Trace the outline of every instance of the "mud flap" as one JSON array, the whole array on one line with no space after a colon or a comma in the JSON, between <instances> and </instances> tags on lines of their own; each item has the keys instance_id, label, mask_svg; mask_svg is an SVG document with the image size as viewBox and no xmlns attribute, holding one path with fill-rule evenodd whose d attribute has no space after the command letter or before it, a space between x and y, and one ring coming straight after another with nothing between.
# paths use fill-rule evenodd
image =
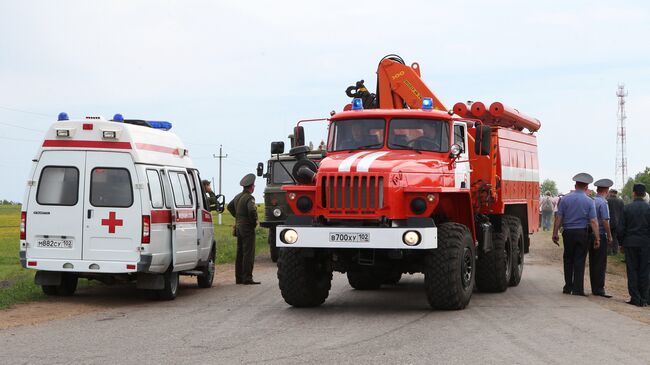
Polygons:
<instances>
[{"instance_id":1,"label":"mud flap","mask_svg":"<svg viewBox=\"0 0 650 365\"><path fill-rule=\"evenodd\" d=\"M152 289L157 290L164 289L165 286L163 274L158 274L138 273L136 281L136 289Z\"/></svg>"}]
</instances>

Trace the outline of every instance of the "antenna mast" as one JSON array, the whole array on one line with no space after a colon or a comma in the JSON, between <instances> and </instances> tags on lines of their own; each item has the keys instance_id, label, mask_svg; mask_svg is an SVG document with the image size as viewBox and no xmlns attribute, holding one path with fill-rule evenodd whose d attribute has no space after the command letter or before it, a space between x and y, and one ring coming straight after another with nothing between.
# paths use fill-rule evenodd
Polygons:
<instances>
[{"instance_id":1,"label":"antenna mast","mask_svg":"<svg viewBox=\"0 0 650 365\"><path fill-rule=\"evenodd\" d=\"M621 190L627 181L627 168L626 145L626 129L625 122L626 118L625 105L625 99L628 94L625 88L624 84L619 84L618 89L616 94L618 98L618 108L617 117L618 121L617 126L617 136L616 159L616 171L615 184L619 186Z\"/></svg>"}]
</instances>

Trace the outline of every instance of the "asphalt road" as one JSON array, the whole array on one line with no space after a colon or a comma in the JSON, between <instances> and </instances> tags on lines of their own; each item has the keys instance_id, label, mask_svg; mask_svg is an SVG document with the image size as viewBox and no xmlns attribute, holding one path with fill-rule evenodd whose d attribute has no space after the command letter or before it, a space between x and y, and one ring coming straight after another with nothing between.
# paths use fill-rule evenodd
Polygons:
<instances>
[{"instance_id":1,"label":"asphalt road","mask_svg":"<svg viewBox=\"0 0 650 365\"><path fill-rule=\"evenodd\" d=\"M127 303L115 308L29 326L16 327L0 331L0 364L30 363L65 364L126 363L268 363L287 364L318 363L402 363L425 364L439 363L522 364L650 364L650 326L608 310L588 299L561 294L562 274L557 265L550 265L539 257L529 255L521 285L501 294L475 293L467 310L446 312L429 310L423 291L422 275L406 276L398 286L364 292L351 289L343 275L336 273L330 297L323 307L309 309L294 309L285 304L280 295L273 265L266 260L256 266L255 277L264 283L259 286L240 286L232 284L230 279L211 289L197 289L193 284L182 287L178 298L171 302L148 302L137 297L133 289L103 288L78 295L73 300L83 302L91 296L102 295L109 301L118 301L125 295Z\"/></svg>"}]
</instances>

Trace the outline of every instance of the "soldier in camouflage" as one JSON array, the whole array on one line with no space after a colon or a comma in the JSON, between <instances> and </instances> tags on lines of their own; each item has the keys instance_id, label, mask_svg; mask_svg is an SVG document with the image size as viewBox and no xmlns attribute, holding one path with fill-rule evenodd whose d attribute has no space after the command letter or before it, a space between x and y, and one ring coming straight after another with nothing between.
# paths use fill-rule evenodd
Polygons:
<instances>
[{"instance_id":1,"label":"soldier in camouflage","mask_svg":"<svg viewBox=\"0 0 650 365\"><path fill-rule=\"evenodd\" d=\"M255 256L255 230L258 219L255 200L252 194L255 187L255 174L246 174L239 183L243 187L243 191L235 196L231 202L227 206L228 211L235 217L236 221L235 230L237 238L236 273L236 283L246 285L260 284L260 282L254 281L252 276Z\"/></svg>"}]
</instances>

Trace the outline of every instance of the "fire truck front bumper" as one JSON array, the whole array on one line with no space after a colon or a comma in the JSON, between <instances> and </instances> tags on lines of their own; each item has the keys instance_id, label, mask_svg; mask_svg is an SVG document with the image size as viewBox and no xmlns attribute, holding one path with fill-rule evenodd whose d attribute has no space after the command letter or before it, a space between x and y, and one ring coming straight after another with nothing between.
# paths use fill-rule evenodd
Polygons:
<instances>
[{"instance_id":1,"label":"fire truck front bumper","mask_svg":"<svg viewBox=\"0 0 650 365\"><path fill-rule=\"evenodd\" d=\"M276 230L276 247L311 248L349 248L360 249L364 248L371 249L412 249L417 250L437 248L437 227L393 227L389 228L367 227L324 227L302 226L291 226L279 225Z\"/></svg>"}]
</instances>

